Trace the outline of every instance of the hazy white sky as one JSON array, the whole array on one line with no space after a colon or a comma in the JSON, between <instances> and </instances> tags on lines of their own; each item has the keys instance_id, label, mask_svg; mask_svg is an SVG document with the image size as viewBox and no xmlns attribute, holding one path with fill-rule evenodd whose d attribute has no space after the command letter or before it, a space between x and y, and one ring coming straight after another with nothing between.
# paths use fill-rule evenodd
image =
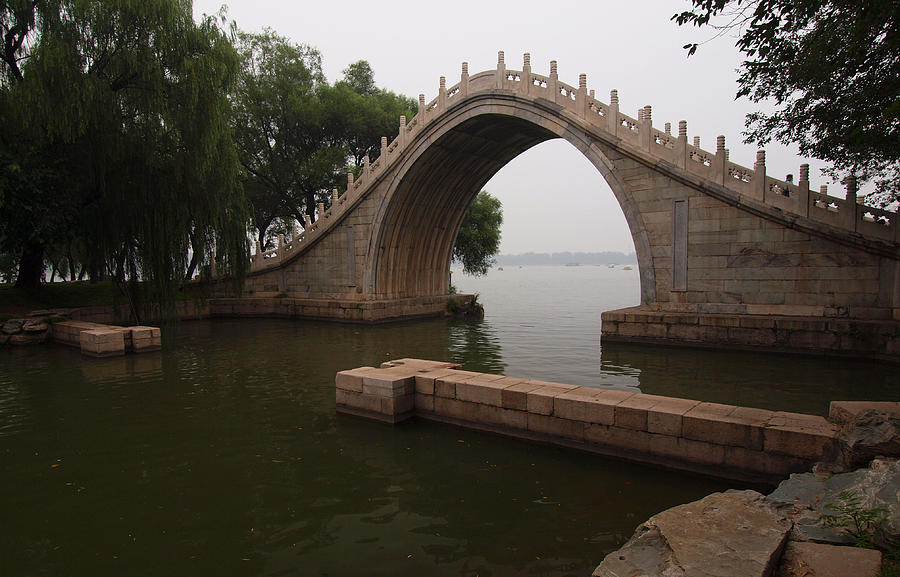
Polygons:
<instances>
[{"instance_id":1,"label":"hazy white sky","mask_svg":"<svg viewBox=\"0 0 900 577\"><path fill-rule=\"evenodd\" d=\"M319 48L328 81L339 80L346 65L364 58L372 65L377 85L413 97L423 92L429 102L436 95L441 74L447 77L448 87L458 81L462 61L468 62L470 74L496 68L498 50L504 50L507 68L521 69L523 53L530 52L533 71L549 75L549 60L557 60L560 80L577 87L579 73L587 73L588 85L601 101L608 102L610 89L618 89L621 111L636 118L638 108L651 104L655 126L687 120L689 137L700 135L702 148L714 151L716 135L725 135L732 161L752 168L757 147L741 143L744 116L758 107L745 99L735 101L737 69L741 61L732 38L719 38L704 45L689 59L681 46L710 38L710 31L679 27L669 18L690 5L684 0L595 1L557 0L552 2L468 0L450 2L364 1L299 2L288 0L227 0L228 16L243 30L258 31L267 26L296 42ZM539 145L509 163L484 188L501 199L505 211L501 253L617 250L632 253L634 249L622 212L604 179L573 146L557 139ZM796 151L770 144L767 148L767 169L772 176L797 175L801 162L811 162L811 187L827 183L832 194L843 196L841 187L819 176L820 162L799 158ZM224 2L220 0L194 0L195 16L216 13Z\"/></svg>"}]
</instances>

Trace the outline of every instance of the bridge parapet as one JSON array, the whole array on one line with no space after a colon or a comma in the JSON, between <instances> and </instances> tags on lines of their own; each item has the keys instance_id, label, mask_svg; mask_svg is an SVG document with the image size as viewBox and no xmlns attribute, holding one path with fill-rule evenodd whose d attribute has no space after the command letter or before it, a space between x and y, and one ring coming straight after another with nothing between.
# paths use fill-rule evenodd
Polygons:
<instances>
[{"instance_id":1,"label":"bridge parapet","mask_svg":"<svg viewBox=\"0 0 900 577\"><path fill-rule=\"evenodd\" d=\"M317 221L306 223L305 229L274 249L265 252L258 250L251 263L251 272L275 268L317 241L354 206L358 203L402 155L406 147L432 122L468 98L484 92L507 91L532 99L547 101L561 108L563 112L586 124L593 133L648 164L666 163L693 176L725 188L739 201L752 200L759 204L871 239L891 243L900 243L896 213L857 203L855 181L847 182L847 199L829 195L824 185L819 192L810 192L809 165L801 165L798 184L790 183L768 176L765 170L765 151L759 151L753 168L745 167L730 160L724 136L718 136L714 153L701 148L698 136L689 143L686 121L679 121L678 136L671 134L671 123L662 131L653 126L651 106L638 108L637 119L621 112L617 90L611 91L609 104L596 99L594 90L588 90L586 74L580 74L577 88L559 80L557 62L551 60L549 76L532 72L529 54L525 53L522 70L507 69L503 52L498 52L498 68L469 76L467 63L463 63L459 82L447 88L445 76L440 77L438 95L428 103L421 94L417 113L412 119L400 118L399 132L393 140L382 138L380 155L373 163L365 159L362 173L356 179L349 173L346 191L342 194L335 192L328 208L320 206Z\"/></svg>"}]
</instances>

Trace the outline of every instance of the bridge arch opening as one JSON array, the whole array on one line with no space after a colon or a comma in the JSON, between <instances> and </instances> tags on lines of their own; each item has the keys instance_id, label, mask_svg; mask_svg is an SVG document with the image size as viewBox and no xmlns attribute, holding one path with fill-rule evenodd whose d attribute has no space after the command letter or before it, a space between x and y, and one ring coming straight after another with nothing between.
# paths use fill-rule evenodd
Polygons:
<instances>
[{"instance_id":1,"label":"bridge arch opening","mask_svg":"<svg viewBox=\"0 0 900 577\"><path fill-rule=\"evenodd\" d=\"M379 208L367 262L373 263L366 280L368 292L378 298L392 299L431 296L446 294L449 284L449 268L454 241L467 207L497 172L522 153L543 142L559 138L566 140L587 158L607 182L624 214L634 245L641 277L641 304L655 303L656 285L647 236L640 214L625 187L614 172L612 162L582 129L567 123L549 110L545 115L539 108L511 102L509 106L492 104L482 108L469 106L455 115L451 113L440 123L418 137L403 165L395 174L388 194Z\"/></svg>"}]
</instances>

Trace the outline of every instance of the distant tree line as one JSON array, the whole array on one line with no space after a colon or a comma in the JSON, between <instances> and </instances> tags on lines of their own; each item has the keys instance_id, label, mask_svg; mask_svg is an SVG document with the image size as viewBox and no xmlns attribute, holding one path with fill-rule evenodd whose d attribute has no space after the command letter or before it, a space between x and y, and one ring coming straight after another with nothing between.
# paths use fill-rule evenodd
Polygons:
<instances>
[{"instance_id":1,"label":"distant tree line","mask_svg":"<svg viewBox=\"0 0 900 577\"><path fill-rule=\"evenodd\" d=\"M501 254L496 257L496 264L502 266L535 265L565 265L570 264L593 265L608 265L613 264L618 265L637 264L635 253L628 253L606 251L589 253L585 252L536 253L532 252L517 254Z\"/></svg>"},{"instance_id":2,"label":"distant tree line","mask_svg":"<svg viewBox=\"0 0 900 577\"><path fill-rule=\"evenodd\" d=\"M147 298L172 303L180 285L211 266L241 282L248 269L252 238L265 248L278 236L317 218L316 203L331 204L330 190L346 188L346 172L360 172L365 155L373 162L380 151L380 137L396 134L400 115L413 116L418 101L377 87L371 67L364 59L348 66L342 79L330 85L322 72L320 52L267 30L257 34L238 31L222 13L194 22L191 3L177 0L0 0L0 280L28 288L38 287L49 270L50 278L114 280L133 297L139 280Z\"/></svg>"}]
</instances>

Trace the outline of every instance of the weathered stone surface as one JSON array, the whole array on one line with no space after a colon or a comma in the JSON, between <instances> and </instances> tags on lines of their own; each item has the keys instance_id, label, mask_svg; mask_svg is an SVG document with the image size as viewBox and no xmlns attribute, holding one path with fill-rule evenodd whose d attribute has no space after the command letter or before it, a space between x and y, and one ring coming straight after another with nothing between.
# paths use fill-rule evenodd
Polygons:
<instances>
[{"instance_id":1,"label":"weathered stone surface","mask_svg":"<svg viewBox=\"0 0 900 577\"><path fill-rule=\"evenodd\" d=\"M763 495L750 490L711 494L703 499L667 510L652 517L640 526L630 541L619 550L608 555L592 574L596 577L656 576L665 577L768 577L776 566L791 527L790 521L767 503Z\"/></svg>"},{"instance_id":2,"label":"weathered stone surface","mask_svg":"<svg viewBox=\"0 0 900 577\"><path fill-rule=\"evenodd\" d=\"M900 416L889 414L872 409L868 409L857 415L843 426L838 439L843 465L849 470L864 466L876 456L900 456Z\"/></svg>"},{"instance_id":3,"label":"weathered stone surface","mask_svg":"<svg viewBox=\"0 0 900 577\"><path fill-rule=\"evenodd\" d=\"M807 542L789 542L786 547L779 566L772 577L875 577L880 570L882 558L881 553L877 550L854 547L829 545Z\"/></svg>"},{"instance_id":4,"label":"weathered stone surface","mask_svg":"<svg viewBox=\"0 0 900 577\"><path fill-rule=\"evenodd\" d=\"M885 527L889 538L900 539L900 462L893 460L874 460L868 468L831 476L812 473L794 474L784 481L767 497L767 501L785 511L794 521L794 529L799 538L834 544L852 543L853 539L843 530L824 526L819 519L822 514L836 514L829 505L841 504L840 493L849 492L862 499L860 506L865 509L882 508L888 509L889 513Z\"/></svg>"},{"instance_id":5,"label":"weathered stone surface","mask_svg":"<svg viewBox=\"0 0 900 577\"><path fill-rule=\"evenodd\" d=\"M49 324L43 319L28 319L23 323L22 328L23 332L31 333L35 333L46 332L49 328Z\"/></svg>"},{"instance_id":6,"label":"weathered stone surface","mask_svg":"<svg viewBox=\"0 0 900 577\"><path fill-rule=\"evenodd\" d=\"M8 345L24 345L41 344L47 340L48 332L22 332L18 334L9 335Z\"/></svg>"},{"instance_id":7,"label":"weathered stone surface","mask_svg":"<svg viewBox=\"0 0 900 577\"><path fill-rule=\"evenodd\" d=\"M0 328L0 332L7 335L12 335L21 332L25 319L11 319L4 322Z\"/></svg>"}]
</instances>

